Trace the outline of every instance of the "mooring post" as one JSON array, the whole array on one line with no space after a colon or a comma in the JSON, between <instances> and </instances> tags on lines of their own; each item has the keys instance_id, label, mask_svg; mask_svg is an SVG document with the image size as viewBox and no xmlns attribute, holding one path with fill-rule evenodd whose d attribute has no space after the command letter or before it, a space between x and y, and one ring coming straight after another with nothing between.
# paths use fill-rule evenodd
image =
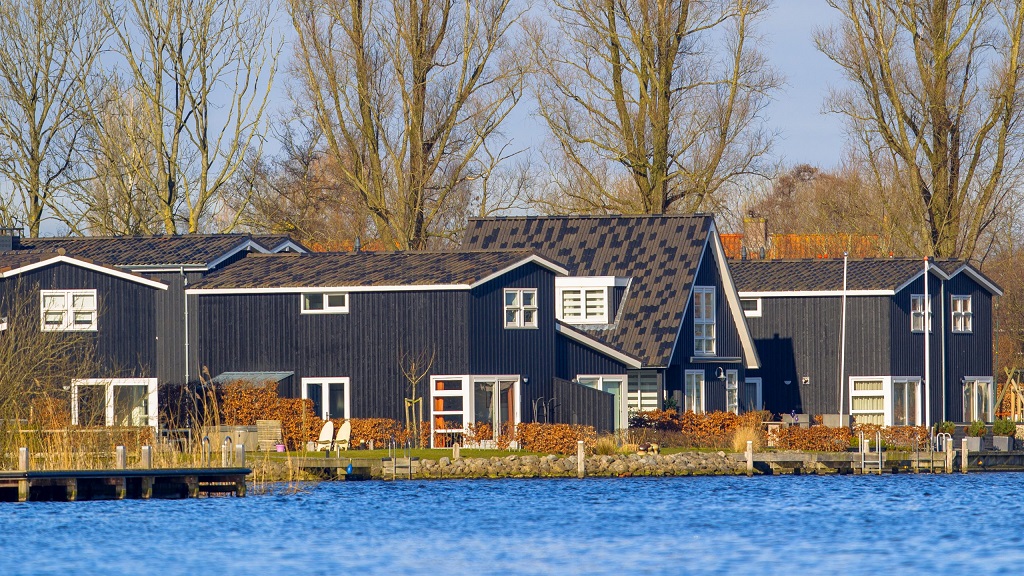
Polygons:
<instances>
[{"instance_id":1,"label":"mooring post","mask_svg":"<svg viewBox=\"0 0 1024 576\"><path fill-rule=\"evenodd\" d=\"M752 476L753 472L753 441L749 440L746 443L746 449L745 453L746 463L746 472L747 476Z\"/></svg>"},{"instance_id":2,"label":"mooring post","mask_svg":"<svg viewBox=\"0 0 1024 576\"><path fill-rule=\"evenodd\" d=\"M222 443L222 454L221 463L222 467L228 467L230 462L231 454L231 449L232 443L230 437L231 436L227 436Z\"/></svg>"},{"instance_id":3,"label":"mooring post","mask_svg":"<svg viewBox=\"0 0 1024 576\"><path fill-rule=\"evenodd\" d=\"M152 468L152 447L147 445L141 448L141 453L140 464L143 469L148 469Z\"/></svg>"},{"instance_id":4,"label":"mooring post","mask_svg":"<svg viewBox=\"0 0 1024 576\"><path fill-rule=\"evenodd\" d=\"M965 474L968 472L968 462L969 456L968 445L968 441L965 437L962 441L961 468L961 472Z\"/></svg>"},{"instance_id":5,"label":"mooring post","mask_svg":"<svg viewBox=\"0 0 1024 576\"><path fill-rule=\"evenodd\" d=\"M456 460L460 459L460 447L459 443L454 443L452 447L452 460Z\"/></svg>"},{"instance_id":6,"label":"mooring post","mask_svg":"<svg viewBox=\"0 0 1024 576\"><path fill-rule=\"evenodd\" d=\"M235 451L235 465L239 467L245 467L245 459L246 457L244 444L236 444Z\"/></svg>"},{"instance_id":7,"label":"mooring post","mask_svg":"<svg viewBox=\"0 0 1024 576\"><path fill-rule=\"evenodd\" d=\"M585 445L584 441L580 440L577 444L577 475L579 479L584 478L585 474Z\"/></svg>"},{"instance_id":8,"label":"mooring post","mask_svg":"<svg viewBox=\"0 0 1024 576\"><path fill-rule=\"evenodd\" d=\"M19 471L28 472L30 469L30 455L27 447L19 447ZM18 486L18 501L23 502L28 501L30 489L28 478L19 479Z\"/></svg>"},{"instance_id":9,"label":"mooring post","mask_svg":"<svg viewBox=\"0 0 1024 576\"><path fill-rule=\"evenodd\" d=\"M115 447L115 467L118 469L126 469L127 465L126 451L124 445L119 445Z\"/></svg>"}]
</instances>

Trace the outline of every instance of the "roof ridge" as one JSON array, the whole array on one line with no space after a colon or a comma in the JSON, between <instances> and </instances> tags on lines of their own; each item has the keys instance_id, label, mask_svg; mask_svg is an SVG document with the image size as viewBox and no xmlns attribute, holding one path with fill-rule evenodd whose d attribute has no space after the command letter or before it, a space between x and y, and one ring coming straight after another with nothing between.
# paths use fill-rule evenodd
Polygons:
<instances>
[{"instance_id":1,"label":"roof ridge","mask_svg":"<svg viewBox=\"0 0 1024 576\"><path fill-rule=\"evenodd\" d=\"M498 221L521 220L558 220L581 219L592 219L617 218L621 219L662 218L705 218L714 217L714 213L708 213L696 212L698 213L678 214L618 214L600 215L596 214L574 215L535 215L511 216L468 217L468 221Z\"/></svg>"},{"instance_id":2,"label":"roof ridge","mask_svg":"<svg viewBox=\"0 0 1024 576\"><path fill-rule=\"evenodd\" d=\"M286 234L265 234L243 233L221 233L199 234L188 233L182 234L177 233L173 234L165 234L140 234L118 235L84 236L55 236L21 237L21 241L32 241L69 240L73 241L82 240L111 240L134 239L161 239L178 238L182 239L191 238L252 238L256 236L268 236L291 237Z\"/></svg>"}]
</instances>

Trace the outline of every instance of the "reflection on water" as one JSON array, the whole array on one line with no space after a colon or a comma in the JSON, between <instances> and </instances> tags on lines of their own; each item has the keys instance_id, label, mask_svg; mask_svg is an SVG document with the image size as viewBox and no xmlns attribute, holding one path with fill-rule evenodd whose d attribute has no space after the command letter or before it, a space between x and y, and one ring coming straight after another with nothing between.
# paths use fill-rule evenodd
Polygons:
<instances>
[{"instance_id":1,"label":"reflection on water","mask_svg":"<svg viewBox=\"0 0 1024 576\"><path fill-rule=\"evenodd\" d=\"M1023 475L981 473L966 475L674 478L652 479L525 480L321 483L299 493L195 500L0 504L0 574L360 574L364 573L479 574L656 574L703 573L832 574L1017 572L1024 558L1019 522Z\"/></svg>"}]
</instances>

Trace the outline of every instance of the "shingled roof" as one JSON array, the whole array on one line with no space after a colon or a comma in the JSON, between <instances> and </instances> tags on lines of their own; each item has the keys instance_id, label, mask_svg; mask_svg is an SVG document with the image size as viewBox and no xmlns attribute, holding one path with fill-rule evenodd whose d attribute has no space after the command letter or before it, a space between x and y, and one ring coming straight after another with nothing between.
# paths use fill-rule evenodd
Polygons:
<instances>
[{"instance_id":1,"label":"shingled roof","mask_svg":"<svg viewBox=\"0 0 1024 576\"><path fill-rule=\"evenodd\" d=\"M514 251L442 252L367 252L252 254L193 285L192 290L272 289L289 288L348 287L419 287L445 285L470 286L501 272L532 260L559 273L565 273L564 269L552 262L540 259L531 251Z\"/></svg>"},{"instance_id":2,"label":"shingled roof","mask_svg":"<svg viewBox=\"0 0 1024 576\"><path fill-rule=\"evenodd\" d=\"M529 249L565 264L571 275L628 277L633 280L614 324L598 328L579 326L575 328L651 366L664 366L669 363L689 294L713 221L709 215L676 216L678 215L649 216L527 217L484 219L470 219L463 243L465 249Z\"/></svg>"},{"instance_id":3,"label":"shingled roof","mask_svg":"<svg viewBox=\"0 0 1024 576\"><path fill-rule=\"evenodd\" d=\"M77 258L70 255L61 247L54 250L21 250L0 252L0 277L6 278L16 276L27 271L55 264L63 263L85 268L98 272L114 276L161 289L167 289L167 285L160 282L149 279L142 275L123 270L107 265L100 264L84 258Z\"/></svg>"},{"instance_id":4,"label":"shingled roof","mask_svg":"<svg viewBox=\"0 0 1024 576\"><path fill-rule=\"evenodd\" d=\"M268 251L289 240L286 235L268 235L254 236L246 234L225 234L209 235L190 234L186 235L120 236L62 237L20 238L18 245L19 250L41 250L52 251L62 247L70 255L89 259L93 261L127 268L161 266L209 266L220 258L247 245L255 244Z\"/></svg>"},{"instance_id":5,"label":"shingled roof","mask_svg":"<svg viewBox=\"0 0 1024 576\"><path fill-rule=\"evenodd\" d=\"M842 259L809 259L805 260L754 260L730 262L733 279L739 292L808 292L841 291L843 287L843 270L844 264ZM847 275L847 291L893 291L923 272L924 264L923 259L895 258L883 259L850 260ZM950 260L934 262L939 274L947 276L962 266L962 262Z\"/></svg>"}]
</instances>

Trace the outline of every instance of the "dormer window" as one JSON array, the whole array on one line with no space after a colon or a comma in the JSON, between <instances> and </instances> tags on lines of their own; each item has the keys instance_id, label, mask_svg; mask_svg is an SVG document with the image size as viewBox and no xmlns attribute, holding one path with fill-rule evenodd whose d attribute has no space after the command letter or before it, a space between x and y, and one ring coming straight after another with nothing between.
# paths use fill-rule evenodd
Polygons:
<instances>
[{"instance_id":1,"label":"dormer window","mask_svg":"<svg viewBox=\"0 0 1024 576\"><path fill-rule=\"evenodd\" d=\"M343 292L311 292L301 294L301 312L304 314L339 314L348 313L348 294Z\"/></svg>"},{"instance_id":2,"label":"dormer window","mask_svg":"<svg viewBox=\"0 0 1024 576\"><path fill-rule=\"evenodd\" d=\"M566 322L580 324L608 324L608 288L562 288L561 293L561 319Z\"/></svg>"}]
</instances>

